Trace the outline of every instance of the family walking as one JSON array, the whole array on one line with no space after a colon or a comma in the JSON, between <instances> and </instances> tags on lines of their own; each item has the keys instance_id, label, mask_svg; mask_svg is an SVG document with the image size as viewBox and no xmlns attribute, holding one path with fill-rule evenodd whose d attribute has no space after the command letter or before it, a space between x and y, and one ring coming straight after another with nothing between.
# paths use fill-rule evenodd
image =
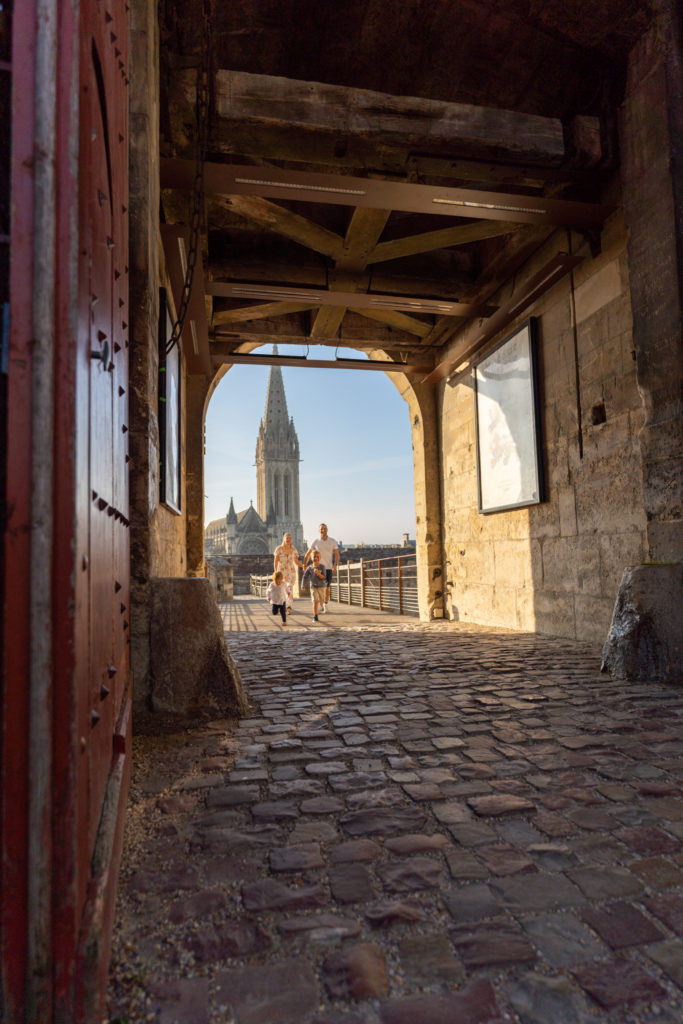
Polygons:
<instances>
[{"instance_id":1,"label":"family walking","mask_svg":"<svg viewBox=\"0 0 683 1024\"><path fill-rule=\"evenodd\" d=\"M293 545L291 533L285 533L282 542L274 551L274 572L266 594L266 599L270 602L273 615L280 614L283 625L286 624L287 614L293 612L293 598L297 575L297 566L304 570L302 584L310 583L310 589L313 614L313 621L319 622L319 612L326 612L330 597L330 588L333 575L339 562L339 543L328 535L327 525L323 523L319 528L319 537L311 544L302 563L299 559L299 553Z\"/></svg>"}]
</instances>

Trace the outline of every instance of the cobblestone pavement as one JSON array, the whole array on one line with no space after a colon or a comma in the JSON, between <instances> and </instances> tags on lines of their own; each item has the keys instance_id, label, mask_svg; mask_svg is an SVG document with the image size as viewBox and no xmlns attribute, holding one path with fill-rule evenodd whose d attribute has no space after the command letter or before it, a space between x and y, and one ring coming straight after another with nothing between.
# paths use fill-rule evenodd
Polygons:
<instances>
[{"instance_id":1,"label":"cobblestone pavement","mask_svg":"<svg viewBox=\"0 0 683 1024\"><path fill-rule=\"evenodd\" d=\"M376 625L334 626L334 605L323 629L273 630L226 634L252 704L252 714L238 723L218 722L164 741L139 738L122 868L110 984L110 1021L203 1024L430 1024L652 1022L672 1024L683 1020L683 690L659 685L623 684L598 673L599 650L575 642L439 623L377 618Z\"/></svg>"}]
</instances>

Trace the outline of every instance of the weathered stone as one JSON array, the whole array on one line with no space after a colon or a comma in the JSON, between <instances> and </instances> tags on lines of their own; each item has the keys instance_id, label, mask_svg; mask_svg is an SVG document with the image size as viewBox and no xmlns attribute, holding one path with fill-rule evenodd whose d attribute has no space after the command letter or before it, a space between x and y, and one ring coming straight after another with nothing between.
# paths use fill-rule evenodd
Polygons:
<instances>
[{"instance_id":1,"label":"weathered stone","mask_svg":"<svg viewBox=\"0 0 683 1024\"><path fill-rule=\"evenodd\" d=\"M276 801L274 802L266 802L253 805L251 809L252 815L255 821L260 822L272 822L292 820L298 818L298 811L295 804L283 801Z\"/></svg>"},{"instance_id":2,"label":"weathered stone","mask_svg":"<svg viewBox=\"0 0 683 1024\"><path fill-rule=\"evenodd\" d=\"M259 789L258 785L248 786L232 785L227 787L218 789L214 789L207 795L206 802L206 807L216 807L233 806L237 805L257 802L260 797Z\"/></svg>"},{"instance_id":3,"label":"weathered stone","mask_svg":"<svg viewBox=\"0 0 683 1024\"><path fill-rule=\"evenodd\" d=\"M435 995L425 994L388 1001L380 1007L380 1016L381 1024L451 1024L496 1024L503 1021L503 1017L497 1005L494 991L490 982L483 980L473 982L460 992Z\"/></svg>"},{"instance_id":4,"label":"weathered stone","mask_svg":"<svg viewBox=\"0 0 683 1024\"><path fill-rule=\"evenodd\" d=\"M328 814L337 813L344 809L344 804L339 798L326 796L319 796L302 802L300 806L303 814Z\"/></svg>"},{"instance_id":5,"label":"weathered stone","mask_svg":"<svg viewBox=\"0 0 683 1024\"><path fill-rule=\"evenodd\" d=\"M312 842L321 842L325 843L338 841L339 835L334 826L329 822L321 820L314 820L316 821L306 822L298 821L295 827L290 834L289 839L291 845L299 845Z\"/></svg>"},{"instance_id":6,"label":"weathered stone","mask_svg":"<svg viewBox=\"0 0 683 1024\"><path fill-rule=\"evenodd\" d=\"M361 840L353 840L340 844L332 849L330 856L331 863L335 864L339 863L372 860L379 856L381 852L381 848L375 841L359 839Z\"/></svg>"},{"instance_id":7,"label":"weathered stone","mask_svg":"<svg viewBox=\"0 0 683 1024\"><path fill-rule=\"evenodd\" d=\"M392 807L401 802L401 797L399 793L392 789L385 789L383 788L351 793L347 796L346 800L347 808L351 811L382 807Z\"/></svg>"},{"instance_id":8,"label":"weathered stone","mask_svg":"<svg viewBox=\"0 0 683 1024\"><path fill-rule=\"evenodd\" d=\"M251 911L274 910L293 910L319 906L324 903L324 892L322 886L318 884L297 888L289 887L273 879L266 879L245 885L241 889L243 903L246 909Z\"/></svg>"},{"instance_id":9,"label":"weathered stone","mask_svg":"<svg viewBox=\"0 0 683 1024\"><path fill-rule=\"evenodd\" d=\"M325 933L342 938L355 937L360 933L361 926L358 921L350 918L346 918L324 913L298 917L289 917L279 922L278 927L283 936L292 936L314 932Z\"/></svg>"},{"instance_id":10,"label":"weathered stone","mask_svg":"<svg viewBox=\"0 0 683 1024\"><path fill-rule=\"evenodd\" d=\"M445 801L436 803L432 809L437 820L443 824L451 825L464 823L472 820L472 814L462 801L458 800L447 800Z\"/></svg>"},{"instance_id":11,"label":"weathered stone","mask_svg":"<svg viewBox=\"0 0 683 1024\"><path fill-rule=\"evenodd\" d=\"M373 927L388 927L395 923L420 921L425 919L427 915L420 907L409 901L387 901L367 908L365 912L365 916Z\"/></svg>"},{"instance_id":12,"label":"weathered stone","mask_svg":"<svg viewBox=\"0 0 683 1024\"><path fill-rule=\"evenodd\" d=\"M475 884L450 890L443 894L444 903L456 923L476 921L496 915L503 911L503 904L499 897L485 884Z\"/></svg>"},{"instance_id":13,"label":"weathered stone","mask_svg":"<svg viewBox=\"0 0 683 1024\"><path fill-rule=\"evenodd\" d=\"M481 921L474 924L464 924L453 927L449 933L456 950L467 968L472 969L490 966L534 961L537 956L536 951L518 925L505 919L497 919L492 921Z\"/></svg>"},{"instance_id":14,"label":"weathered stone","mask_svg":"<svg viewBox=\"0 0 683 1024\"><path fill-rule=\"evenodd\" d=\"M643 901L646 908L669 928L679 936L683 937L683 895L673 892L656 895Z\"/></svg>"},{"instance_id":15,"label":"weathered stone","mask_svg":"<svg viewBox=\"0 0 683 1024\"><path fill-rule=\"evenodd\" d=\"M443 883L442 862L423 856L413 856L396 863L381 864L376 867L376 873L383 883L385 889L391 893L406 892L437 888Z\"/></svg>"},{"instance_id":16,"label":"weathered stone","mask_svg":"<svg viewBox=\"0 0 683 1024\"><path fill-rule=\"evenodd\" d=\"M680 841L661 829L653 828L637 828L619 832L619 839L628 845L637 853L641 855L668 853L676 853L680 848Z\"/></svg>"},{"instance_id":17,"label":"weathered stone","mask_svg":"<svg viewBox=\"0 0 683 1024\"><path fill-rule=\"evenodd\" d=\"M464 972L460 961L453 953L447 934L442 932L413 936L409 935L397 941L399 955L403 969L409 980L429 984L439 980L457 983L463 980Z\"/></svg>"},{"instance_id":18,"label":"weathered stone","mask_svg":"<svg viewBox=\"0 0 683 1024\"><path fill-rule=\"evenodd\" d=\"M438 833L430 835L422 834L405 835L385 840L384 847L391 852L401 855L406 855L431 850L440 850L449 845L449 841L444 835Z\"/></svg>"},{"instance_id":19,"label":"weathered stone","mask_svg":"<svg viewBox=\"0 0 683 1024\"><path fill-rule=\"evenodd\" d=\"M222 621L211 584L207 578L150 578L148 585L150 653L149 657L151 706L155 712L164 712L164 717L159 716L159 728L165 728L171 719L173 728L177 728L177 720L195 719L201 708L209 706L215 714L246 713L247 705L239 672L225 645Z\"/></svg>"},{"instance_id":20,"label":"weathered stone","mask_svg":"<svg viewBox=\"0 0 683 1024\"><path fill-rule=\"evenodd\" d=\"M263 951L271 945L270 936L256 923L242 921L216 924L204 923L200 929L189 934L185 941L185 947L192 951L197 962L204 963L235 957L242 957Z\"/></svg>"},{"instance_id":21,"label":"weathered stone","mask_svg":"<svg viewBox=\"0 0 683 1024\"><path fill-rule=\"evenodd\" d=\"M333 897L341 902L350 903L367 901L374 897L370 876L366 868L357 863L348 863L332 868L329 873L330 885Z\"/></svg>"},{"instance_id":22,"label":"weathered stone","mask_svg":"<svg viewBox=\"0 0 683 1024\"><path fill-rule=\"evenodd\" d=\"M466 802L478 816L483 817L491 816L495 817L508 814L531 813L536 811L535 805L528 799L510 794L500 794L498 795L469 797Z\"/></svg>"},{"instance_id":23,"label":"weathered stone","mask_svg":"<svg viewBox=\"0 0 683 1024\"><path fill-rule=\"evenodd\" d=\"M473 880L486 878L488 875L488 871L475 856L466 850L456 849L450 849L445 851L445 855L452 877L457 880L464 879Z\"/></svg>"},{"instance_id":24,"label":"weathered stone","mask_svg":"<svg viewBox=\"0 0 683 1024\"><path fill-rule=\"evenodd\" d=\"M227 1004L236 1014L239 1024L298 1024L314 1011L318 1004L319 992L312 968L300 960L289 960L270 966L242 966L218 973L216 977L216 985L220 986L221 1002Z\"/></svg>"},{"instance_id":25,"label":"weathered stone","mask_svg":"<svg viewBox=\"0 0 683 1024\"><path fill-rule=\"evenodd\" d=\"M662 942L650 944L647 948L647 955L664 970L673 981L677 984L679 988L683 989L683 942L675 939L668 939Z\"/></svg>"},{"instance_id":26,"label":"weathered stone","mask_svg":"<svg viewBox=\"0 0 683 1024\"><path fill-rule=\"evenodd\" d=\"M391 835L398 832L413 831L422 827L426 820L426 815L416 807L397 807L390 809L368 809L348 814L340 819L340 823L345 832L350 835Z\"/></svg>"},{"instance_id":27,"label":"weathered stone","mask_svg":"<svg viewBox=\"0 0 683 1024\"><path fill-rule=\"evenodd\" d=\"M235 882L250 880L257 877L263 866L266 851L261 848L245 858L230 857L216 858L204 862L202 869L205 882L210 885L229 885Z\"/></svg>"},{"instance_id":28,"label":"weathered stone","mask_svg":"<svg viewBox=\"0 0 683 1024\"><path fill-rule=\"evenodd\" d=\"M560 1021L564 1024L594 1024L595 1017L584 995L577 991L566 977L548 977L533 973L529 973L522 976L508 991L508 997L524 1024L547 1024Z\"/></svg>"},{"instance_id":29,"label":"weathered stone","mask_svg":"<svg viewBox=\"0 0 683 1024\"><path fill-rule=\"evenodd\" d=\"M522 923L525 930L541 953L553 966L565 967L584 962L589 959L597 959L605 955L606 949L594 936L590 929L570 913L557 913L526 918Z\"/></svg>"},{"instance_id":30,"label":"weathered stone","mask_svg":"<svg viewBox=\"0 0 683 1024\"><path fill-rule=\"evenodd\" d=\"M208 998L209 994L209 981L203 978L187 978L175 980L148 978L146 984L147 993L150 1001L150 1011L154 1016L154 1020L163 1024L208 1024L209 1018Z\"/></svg>"},{"instance_id":31,"label":"weathered stone","mask_svg":"<svg viewBox=\"0 0 683 1024\"><path fill-rule=\"evenodd\" d=\"M514 910L525 911L538 911L560 906L573 906L585 903L585 898L577 887L567 879L560 875L538 872L538 873L499 879L492 882L492 887L502 894L506 904Z\"/></svg>"},{"instance_id":32,"label":"weathered stone","mask_svg":"<svg viewBox=\"0 0 683 1024\"><path fill-rule=\"evenodd\" d=\"M620 949L656 941L663 938L663 933L634 906L621 902L617 902L601 907L590 907L583 909L582 917L601 937L612 949Z\"/></svg>"},{"instance_id":33,"label":"weathered stone","mask_svg":"<svg viewBox=\"0 0 683 1024\"><path fill-rule=\"evenodd\" d=\"M522 851L510 846L495 846L480 847L478 854L493 874L501 876L516 874L522 872L533 872L537 870L536 866L531 858Z\"/></svg>"},{"instance_id":34,"label":"weathered stone","mask_svg":"<svg viewBox=\"0 0 683 1024\"><path fill-rule=\"evenodd\" d=\"M666 999L666 993L660 984L635 961L601 961L576 967L572 972L581 986L605 1009L642 1000L649 1002Z\"/></svg>"},{"instance_id":35,"label":"weathered stone","mask_svg":"<svg viewBox=\"0 0 683 1024\"><path fill-rule=\"evenodd\" d=\"M358 999L369 999L380 998L388 993L388 982L384 952L374 943L363 943L333 954L324 961L323 968L324 982L332 999L347 999L351 997Z\"/></svg>"},{"instance_id":36,"label":"weathered stone","mask_svg":"<svg viewBox=\"0 0 683 1024\"><path fill-rule=\"evenodd\" d=\"M270 851L270 864L272 872L288 872L299 871L322 867L324 862L320 852L320 846L316 843L285 847Z\"/></svg>"},{"instance_id":37,"label":"weathered stone","mask_svg":"<svg viewBox=\"0 0 683 1024\"><path fill-rule=\"evenodd\" d=\"M667 682L680 685L683 660L683 564L665 565L647 564L625 568L622 578L607 639L603 648L601 669L618 679Z\"/></svg>"},{"instance_id":38,"label":"weathered stone","mask_svg":"<svg viewBox=\"0 0 683 1024\"><path fill-rule=\"evenodd\" d=\"M206 916L218 910L224 909L227 905L225 893L219 890L206 890L177 901L171 907L168 914L169 920L174 924L180 924L192 919Z\"/></svg>"},{"instance_id":39,"label":"weathered stone","mask_svg":"<svg viewBox=\"0 0 683 1024\"><path fill-rule=\"evenodd\" d=\"M598 900L609 899L622 896L634 896L643 891L643 886L639 879L628 869L616 866L612 867L590 865L592 866L575 868L566 872L569 878L576 883L588 898Z\"/></svg>"}]
</instances>

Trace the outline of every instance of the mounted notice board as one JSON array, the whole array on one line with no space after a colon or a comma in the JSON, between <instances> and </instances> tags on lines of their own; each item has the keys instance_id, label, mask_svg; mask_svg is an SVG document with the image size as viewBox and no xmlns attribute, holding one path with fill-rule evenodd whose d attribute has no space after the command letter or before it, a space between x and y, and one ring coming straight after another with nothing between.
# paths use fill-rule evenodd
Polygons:
<instances>
[{"instance_id":1,"label":"mounted notice board","mask_svg":"<svg viewBox=\"0 0 683 1024\"><path fill-rule=\"evenodd\" d=\"M474 365L474 383L479 513L488 513L532 505L545 501L542 453L538 373L536 320L532 318L501 342Z\"/></svg>"}]
</instances>

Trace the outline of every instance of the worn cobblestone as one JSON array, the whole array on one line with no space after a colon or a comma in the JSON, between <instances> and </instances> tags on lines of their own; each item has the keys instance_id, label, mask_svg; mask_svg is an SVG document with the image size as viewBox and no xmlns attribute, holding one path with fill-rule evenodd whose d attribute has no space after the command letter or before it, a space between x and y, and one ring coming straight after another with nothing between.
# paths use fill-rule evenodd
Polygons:
<instances>
[{"instance_id":1,"label":"worn cobblestone","mask_svg":"<svg viewBox=\"0 0 683 1024\"><path fill-rule=\"evenodd\" d=\"M323 623L275 631L271 625L226 637L251 703L250 715L238 722L217 721L174 737L137 739L117 907L108 1006L110 1021L209 1024L598 1024L652 1024L683 1019L683 691L666 685L618 683L599 673L599 650L567 640L366 614L358 625L333 605Z\"/></svg>"}]
</instances>

